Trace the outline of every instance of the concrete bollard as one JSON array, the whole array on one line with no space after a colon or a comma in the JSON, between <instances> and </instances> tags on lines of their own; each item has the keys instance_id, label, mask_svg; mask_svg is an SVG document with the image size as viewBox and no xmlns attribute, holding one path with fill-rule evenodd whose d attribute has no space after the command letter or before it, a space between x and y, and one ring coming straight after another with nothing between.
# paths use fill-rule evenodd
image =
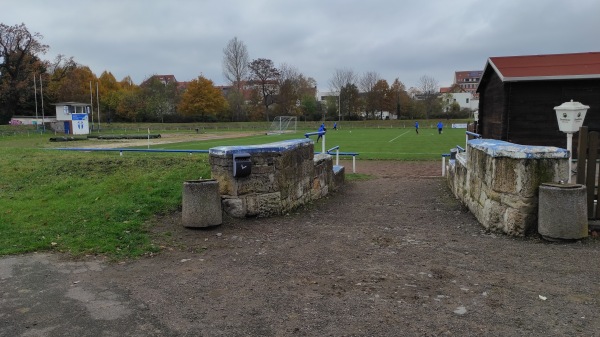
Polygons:
<instances>
[{"instance_id":1,"label":"concrete bollard","mask_svg":"<svg viewBox=\"0 0 600 337\"><path fill-rule=\"evenodd\" d=\"M586 195L586 188L584 185L572 184L544 183L539 188L538 230L539 234L545 239L550 240L576 240L588 237L588 225Z\"/></svg>"},{"instance_id":2,"label":"concrete bollard","mask_svg":"<svg viewBox=\"0 0 600 337\"><path fill-rule=\"evenodd\" d=\"M219 186L217 180L197 180L185 181L183 186L182 205L182 221L184 227L205 227L214 226L222 224L222 213L221 198L219 192Z\"/></svg>"}]
</instances>

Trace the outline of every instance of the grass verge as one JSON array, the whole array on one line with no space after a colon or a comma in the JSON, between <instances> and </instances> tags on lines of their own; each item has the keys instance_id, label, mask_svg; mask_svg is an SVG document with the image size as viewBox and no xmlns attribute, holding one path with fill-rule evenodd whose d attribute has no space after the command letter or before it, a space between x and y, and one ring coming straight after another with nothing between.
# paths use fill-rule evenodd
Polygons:
<instances>
[{"instance_id":1,"label":"grass verge","mask_svg":"<svg viewBox=\"0 0 600 337\"><path fill-rule=\"evenodd\" d=\"M158 155L132 154L120 157L114 153L78 153L28 149L4 149L4 154L0 160L0 171L2 178L0 185L0 199L2 203L0 214L0 255L49 250L65 252L73 255L96 254L105 254L114 258L133 257L158 250L150 241L143 224L154 215L174 211L180 207L182 184L184 180L210 177L207 155Z\"/></svg>"}]
</instances>

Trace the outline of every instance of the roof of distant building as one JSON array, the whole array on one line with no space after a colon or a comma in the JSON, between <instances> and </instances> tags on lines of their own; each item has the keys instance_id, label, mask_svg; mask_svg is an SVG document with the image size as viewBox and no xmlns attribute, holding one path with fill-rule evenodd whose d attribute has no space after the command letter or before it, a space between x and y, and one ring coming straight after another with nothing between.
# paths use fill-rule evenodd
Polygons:
<instances>
[{"instance_id":1,"label":"roof of distant building","mask_svg":"<svg viewBox=\"0 0 600 337\"><path fill-rule=\"evenodd\" d=\"M471 71L456 71L455 74L455 83L459 83L464 81L464 80L468 78L470 79L475 78L480 79L484 71L480 70L473 70Z\"/></svg>"},{"instance_id":2,"label":"roof of distant building","mask_svg":"<svg viewBox=\"0 0 600 337\"><path fill-rule=\"evenodd\" d=\"M89 106L90 104L91 103L86 103L74 102L70 101L72 102L64 102L52 103L49 105L64 106Z\"/></svg>"},{"instance_id":3,"label":"roof of distant building","mask_svg":"<svg viewBox=\"0 0 600 337\"><path fill-rule=\"evenodd\" d=\"M153 79L157 79L164 83L164 84L177 83L178 83L174 75L152 75L152 76L142 82L141 85L142 86L146 85L149 81Z\"/></svg>"}]
</instances>

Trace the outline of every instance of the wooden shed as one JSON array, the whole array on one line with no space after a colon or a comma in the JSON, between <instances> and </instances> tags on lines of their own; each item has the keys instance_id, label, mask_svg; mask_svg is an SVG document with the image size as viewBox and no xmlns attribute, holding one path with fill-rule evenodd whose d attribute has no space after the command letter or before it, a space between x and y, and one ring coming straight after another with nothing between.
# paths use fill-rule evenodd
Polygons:
<instances>
[{"instance_id":1,"label":"wooden shed","mask_svg":"<svg viewBox=\"0 0 600 337\"><path fill-rule=\"evenodd\" d=\"M591 130L600 131L600 52L499 57L490 57L487 61L481 81L477 91L480 95L479 108L479 123L477 131L485 138L497 139L525 145L546 145L566 148L566 135L559 130L554 107L571 100L590 106L583 124ZM573 148L575 155L577 143L575 134Z\"/></svg>"}]
</instances>

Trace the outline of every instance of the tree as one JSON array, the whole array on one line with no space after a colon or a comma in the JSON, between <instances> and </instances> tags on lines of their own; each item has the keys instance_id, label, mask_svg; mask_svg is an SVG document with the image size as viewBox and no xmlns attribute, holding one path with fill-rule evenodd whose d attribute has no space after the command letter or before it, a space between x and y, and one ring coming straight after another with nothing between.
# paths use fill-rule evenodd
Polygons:
<instances>
[{"instance_id":1,"label":"tree","mask_svg":"<svg viewBox=\"0 0 600 337\"><path fill-rule=\"evenodd\" d=\"M315 79L310 77L307 78L301 75L298 80L298 94L300 98L300 106L301 112L305 117L305 121L307 115L312 116L319 113L318 110L318 102L316 97L317 93L317 83Z\"/></svg>"},{"instance_id":2,"label":"tree","mask_svg":"<svg viewBox=\"0 0 600 337\"><path fill-rule=\"evenodd\" d=\"M315 116L317 116L320 114L319 109L319 103L313 94L313 96L308 95L307 97L306 95L301 98L301 106L300 104L301 111L305 121L308 119L313 120L315 120Z\"/></svg>"},{"instance_id":3,"label":"tree","mask_svg":"<svg viewBox=\"0 0 600 337\"><path fill-rule=\"evenodd\" d=\"M327 119L327 116L331 116L330 119L339 120L341 120L342 116L341 107L338 100L340 98L337 96L326 96L325 101L326 102L323 108L323 119Z\"/></svg>"},{"instance_id":4,"label":"tree","mask_svg":"<svg viewBox=\"0 0 600 337\"><path fill-rule=\"evenodd\" d=\"M117 83L118 87L118 90L105 92L100 89L100 102L104 103L106 99L110 99L110 105L115 104L116 107L113 115L111 110L108 110L108 120L110 123L113 119L123 121L137 121L140 110L141 112L144 106L138 85L134 84L130 76L126 76L121 81Z\"/></svg>"},{"instance_id":5,"label":"tree","mask_svg":"<svg viewBox=\"0 0 600 337\"><path fill-rule=\"evenodd\" d=\"M175 115L176 111L176 106L178 102L178 98L177 83L174 81L164 82L157 76L151 76L140 85L141 93L143 100L145 104L143 112L146 121L157 121L164 122L165 116Z\"/></svg>"},{"instance_id":6,"label":"tree","mask_svg":"<svg viewBox=\"0 0 600 337\"><path fill-rule=\"evenodd\" d=\"M269 114L269 106L274 103L274 96L277 91L277 81L280 75L280 73L278 69L274 67L272 60L259 58L254 60L248 65L251 73L251 79L257 86L262 96L262 100L265 110L265 116L267 121L270 121Z\"/></svg>"},{"instance_id":7,"label":"tree","mask_svg":"<svg viewBox=\"0 0 600 337\"><path fill-rule=\"evenodd\" d=\"M96 77L88 66L76 66L65 71L64 68L57 70L50 75L50 82L48 85L48 91L55 101L64 102L90 102L90 82L96 82Z\"/></svg>"},{"instance_id":8,"label":"tree","mask_svg":"<svg viewBox=\"0 0 600 337\"><path fill-rule=\"evenodd\" d=\"M390 102L391 106L390 113L393 111L396 115L399 120L401 117L403 112L407 113L410 100L410 98L407 93L405 85L397 78L396 78L390 87Z\"/></svg>"},{"instance_id":9,"label":"tree","mask_svg":"<svg viewBox=\"0 0 600 337\"><path fill-rule=\"evenodd\" d=\"M340 113L342 116L346 115L346 120L355 120L359 119L358 113L363 106L358 88L355 84L348 84L341 88L340 93Z\"/></svg>"},{"instance_id":10,"label":"tree","mask_svg":"<svg viewBox=\"0 0 600 337\"><path fill-rule=\"evenodd\" d=\"M278 78L278 84L277 107L280 115L289 115L296 114L297 104L300 98L299 91L300 77L301 75L296 68L287 64L282 64L279 68L280 75Z\"/></svg>"},{"instance_id":11,"label":"tree","mask_svg":"<svg viewBox=\"0 0 600 337\"><path fill-rule=\"evenodd\" d=\"M380 111L380 119L383 119L383 111L387 111L391 113L391 109L394 107L390 105L391 99L391 95L389 86L386 80L380 79L374 84L372 91L372 99L373 107L374 111Z\"/></svg>"},{"instance_id":12,"label":"tree","mask_svg":"<svg viewBox=\"0 0 600 337\"><path fill-rule=\"evenodd\" d=\"M336 69L330 81L330 91L341 92L342 88L346 87L351 84L355 84L356 80L356 74L350 69L344 68L346 69Z\"/></svg>"},{"instance_id":13,"label":"tree","mask_svg":"<svg viewBox=\"0 0 600 337\"><path fill-rule=\"evenodd\" d=\"M419 89L422 95L425 108L425 117L428 119L433 109L437 99L439 90L439 86L437 80L429 76L425 75L420 78L419 85Z\"/></svg>"},{"instance_id":14,"label":"tree","mask_svg":"<svg viewBox=\"0 0 600 337\"><path fill-rule=\"evenodd\" d=\"M380 75L375 72L366 72L359 80L360 89L364 94L365 111L368 119L371 112L373 119L377 108L376 106L378 97L375 97L374 88L377 83L380 79Z\"/></svg>"},{"instance_id":15,"label":"tree","mask_svg":"<svg viewBox=\"0 0 600 337\"><path fill-rule=\"evenodd\" d=\"M183 92L178 108L179 112L185 115L192 116L200 116L202 120L216 120L218 114L224 112L227 107L227 102L219 89L214 86L212 81L200 75L198 78L191 81L188 86L185 92Z\"/></svg>"},{"instance_id":16,"label":"tree","mask_svg":"<svg viewBox=\"0 0 600 337\"><path fill-rule=\"evenodd\" d=\"M124 121L137 122L138 120L138 114L143 108L143 102L139 93L139 88L136 86L120 92L118 100L118 105L115 113L117 118Z\"/></svg>"},{"instance_id":17,"label":"tree","mask_svg":"<svg viewBox=\"0 0 600 337\"><path fill-rule=\"evenodd\" d=\"M239 120L243 118L243 111L242 107L244 102L243 97L244 85L249 73L249 58L246 46L243 42L236 37L234 37L223 50L223 73L234 89L230 96L228 93L228 100L231 106L234 107L232 117L235 119Z\"/></svg>"},{"instance_id":18,"label":"tree","mask_svg":"<svg viewBox=\"0 0 600 337\"><path fill-rule=\"evenodd\" d=\"M51 74L51 81L55 82L59 82L61 81L74 70L79 66L74 60L72 56L68 58L60 53L56 57L53 63L49 64L47 71Z\"/></svg>"},{"instance_id":19,"label":"tree","mask_svg":"<svg viewBox=\"0 0 600 337\"><path fill-rule=\"evenodd\" d=\"M316 107L316 81L312 78L306 78L297 68L283 63L279 68L280 72L278 83L277 108L280 114L285 115L295 115L300 116L305 112ZM307 104L305 107L303 103Z\"/></svg>"},{"instance_id":20,"label":"tree","mask_svg":"<svg viewBox=\"0 0 600 337\"><path fill-rule=\"evenodd\" d=\"M260 121L264 120L264 108L262 104L262 96L257 87L252 87L248 93L248 103L247 108L249 119L252 121Z\"/></svg>"},{"instance_id":21,"label":"tree","mask_svg":"<svg viewBox=\"0 0 600 337\"><path fill-rule=\"evenodd\" d=\"M224 55L223 60L223 73L226 78L238 91L242 90L243 83L249 75L249 58L246 45L236 37L234 37L223 50Z\"/></svg>"},{"instance_id":22,"label":"tree","mask_svg":"<svg viewBox=\"0 0 600 337\"><path fill-rule=\"evenodd\" d=\"M120 83L116 80L114 76L111 72L103 71L98 80L98 84L99 96L103 97L100 102L101 110L105 112L107 116L107 122L110 123L112 122L112 116L116 111L117 107L119 103L119 99L122 88Z\"/></svg>"},{"instance_id":23,"label":"tree","mask_svg":"<svg viewBox=\"0 0 600 337\"><path fill-rule=\"evenodd\" d=\"M350 102L354 102L357 98L347 96L343 95L353 93L353 89L355 89L358 96L358 89L355 84L356 80L356 75L351 69L345 68L343 69L336 69L329 82L330 90L338 93L338 100L340 104L338 114L341 116L350 116L350 111L349 107L351 106ZM342 108L346 108L345 110Z\"/></svg>"},{"instance_id":24,"label":"tree","mask_svg":"<svg viewBox=\"0 0 600 337\"><path fill-rule=\"evenodd\" d=\"M33 75L43 73L48 65L38 58L38 54L44 54L48 51L48 46L41 43L42 35L38 33L30 33L24 24L9 26L0 23L0 123L4 124L15 114L26 106L28 101L33 101L33 90L30 89L33 85Z\"/></svg>"}]
</instances>

